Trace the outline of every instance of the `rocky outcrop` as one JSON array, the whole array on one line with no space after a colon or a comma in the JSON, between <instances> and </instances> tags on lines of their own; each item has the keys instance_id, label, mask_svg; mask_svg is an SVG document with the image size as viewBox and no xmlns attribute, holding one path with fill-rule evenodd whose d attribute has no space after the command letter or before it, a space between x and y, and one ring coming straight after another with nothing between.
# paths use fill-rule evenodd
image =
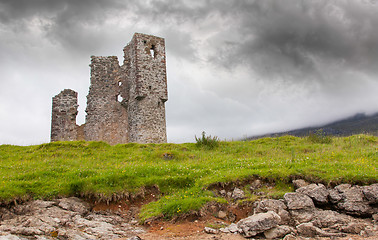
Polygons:
<instances>
[{"instance_id":1,"label":"rocky outcrop","mask_svg":"<svg viewBox=\"0 0 378 240\"><path fill-rule=\"evenodd\" d=\"M0 218L1 222L0 229L0 239L20 240L21 239L79 239L114 239L131 237L144 231L142 228L132 225L119 215L114 213L102 212L91 212L91 205L75 197L65 198L53 201L46 201L38 200L25 204L15 206L9 209L4 208L0 209Z\"/></svg>"},{"instance_id":2,"label":"rocky outcrop","mask_svg":"<svg viewBox=\"0 0 378 240\"><path fill-rule=\"evenodd\" d=\"M270 212L264 213L255 214L247 218L240 220L237 224L239 234L240 232L243 236L248 237L252 237L258 234L277 226L281 219L280 219L279 215L272 211L268 211Z\"/></svg>"},{"instance_id":3,"label":"rocky outcrop","mask_svg":"<svg viewBox=\"0 0 378 240\"><path fill-rule=\"evenodd\" d=\"M270 199L265 199L254 203L253 215L241 220L236 224L233 223L227 227L219 230L224 233L238 233L246 237L253 237L258 235L267 239L283 238L288 239L296 239L296 236L311 237L342 237L348 234L358 234L364 237L368 237L378 233L377 216L378 184L373 184L369 186L353 186L349 184L342 184L328 190L323 184L308 184L303 181L296 181L296 192L286 193L283 199L278 200Z\"/></svg>"}]
</instances>

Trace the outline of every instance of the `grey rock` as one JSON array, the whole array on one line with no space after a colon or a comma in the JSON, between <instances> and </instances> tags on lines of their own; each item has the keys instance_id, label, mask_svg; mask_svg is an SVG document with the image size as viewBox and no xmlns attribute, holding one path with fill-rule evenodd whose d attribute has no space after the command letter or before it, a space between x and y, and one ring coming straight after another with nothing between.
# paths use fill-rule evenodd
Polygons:
<instances>
[{"instance_id":1,"label":"grey rock","mask_svg":"<svg viewBox=\"0 0 378 240\"><path fill-rule=\"evenodd\" d=\"M26 204L18 205L15 211L24 214L19 215L13 214L7 219L2 219L0 226L0 235L5 235L9 238L16 238L25 239L20 236L27 236L32 238L41 240L46 239L50 239L52 233L57 234L58 239L73 239L77 240L96 239L117 239L130 236L130 235L145 232L142 228L135 226L131 226L127 221L120 216L110 213L99 214L91 213L87 215L83 213L88 212L88 204L80 200L73 198L68 199L61 199L56 202L40 201L34 201Z\"/></svg>"},{"instance_id":2,"label":"grey rock","mask_svg":"<svg viewBox=\"0 0 378 240\"><path fill-rule=\"evenodd\" d=\"M227 213L223 211L219 211L217 215L218 215L218 218L223 219L225 219L227 217Z\"/></svg>"},{"instance_id":3,"label":"grey rock","mask_svg":"<svg viewBox=\"0 0 378 240\"><path fill-rule=\"evenodd\" d=\"M126 239L129 240L143 240L138 236L133 236L133 237Z\"/></svg>"},{"instance_id":4,"label":"grey rock","mask_svg":"<svg viewBox=\"0 0 378 240\"><path fill-rule=\"evenodd\" d=\"M350 216L345 214L341 214L335 211L329 210L319 210L314 212L314 215L312 221L316 227L323 228L329 228L333 226L346 226L350 223L356 220Z\"/></svg>"},{"instance_id":5,"label":"grey rock","mask_svg":"<svg viewBox=\"0 0 378 240\"><path fill-rule=\"evenodd\" d=\"M307 186L308 185L310 184L306 181L302 179L297 179L299 180L293 180L292 182L294 186L295 190L296 189Z\"/></svg>"},{"instance_id":6,"label":"grey rock","mask_svg":"<svg viewBox=\"0 0 378 240\"><path fill-rule=\"evenodd\" d=\"M40 200L36 200L31 203L31 207L32 205L34 209L43 208L49 208L53 206L56 206L57 205L56 202L52 201L46 201Z\"/></svg>"},{"instance_id":7,"label":"grey rock","mask_svg":"<svg viewBox=\"0 0 378 240\"><path fill-rule=\"evenodd\" d=\"M262 187L262 183L261 180L257 179L253 181L250 187L250 190L253 191Z\"/></svg>"},{"instance_id":8,"label":"grey rock","mask_svg":"<svg viewBox=\"0 0 378 240\"><path fill-rule=\"evenodd\" d=\"M314 226L313 223L302 223L296 227L299 234L306 237L313 237L317 236L324 237L342 237L346 236L345 234L341 233L333 233L327 232L319 228Z\"/></svg>"},{"instance_id":9,"label":"grey rock","mask_svg":"<svg viewBox=\"0 0 378 240\"><path fill-rule=\"evenodd\" d=\"M287 235L282 239L285 240L298 240L298 238L293 234L289 234Z\"/></svg>"},{"instance_id":10,"label":"grey rock","mask_svg":"<svg viewBox=\"0 0 378 240\"><path fill-rule=\"evenodd\" d=\"M227 194L227 192L223 189L219 192L221 196L225 197Z\"/></svg>"},{"instance_id":11,"label":"grey rock","mask_svg":"<svg viewBox=\"0 0 378 240\"><path fill-rule=\"evenodd\" d=\"M313 210L301 209L299 210L291 210L290 212L291 220L294 225L298 225L302 223L306 223L312 221L314 217L314 212Z\"/></svg>"},{"instance_id":12,"label":"grey rock","mask_svg":"<svg viewBox=\"0 0 378 240\"><path fill-rule=\"evenodd\" d=\"M245 198L245 194L244 191L238 188L235 188L232 193L232 196L231 197L236 200Z\"/></svg>"},{"instance_id":13,"label":"grey rock","mask_svg":"<svg viewBox=\"0 0 378 240\"><path fill-rule=\"evenodd\" d=\"M64 198L59 200L58 206L66 210L67 210L79 213L81 215L83 215L89 212L91 208L90 204L81 200L81 199L75 197L71 197L69 198Z\"/></svg>"},{"instance_id":14,"label":"grey rock","mask_svg":"<svg viewBox=\"0 0 378 240\"><path fill-rule=\"evenodd\" d=\"M378 183L367 186L362 187L362 190L365 197L369 202L369 204L378 204Z\"/></svg>"},{"instance_id":15,"label":"grey rock","mask_svg":"<svg viewBox=\"0 0 378 240\"><path fill-rule=\"evenodd\" d=\"M365 223L361 222L351 222L346 226L341 228L341 231L347 233L356 234L360 234L363 229L364 231L367 225Z\"/></svg>"},{"instance_id":16,"label":"grey rock","mask_svg":"<svg viewBox=\"0 0 378 240\"><path fill-rule=\"evenodd\" d=\"M239 231L237 224L233 223L232 223L226 228L230 231L229 232L233 233L238 232L238 229Z\"/></svg>"},{"instance_id":17,"label":"grey rock","mask_svg":"<svg viewBox=\"0 0 378 240\"><path fill-rule=\"evenodd\" d=\"M345 192L346 191L352 187L352 185L350 184L339 184L341 185L337 185L334 189L341 193Z\"/></svg>"},{"instance_id":18,"label":"grey rock","mask_svg":"<svg viewBox=\"0 0 378 240\"><path fill-rule=\"evenodd\" d=\"M227 227L218 229L221 231L219 232L228 233L235 233L239 231L239 230L238 226L234 223L232 223Z\"/></svg>"},{"instance_id":19,"label":"grey rock","mask_svg":"<svg viewBox=\"0 0 378 240\"><path fill-rule=\"evenodd\" d=\"M270 199L267 199L256 202L254 205L254 212L255 214L260 213L262 213L270 211L275 211L277 214L280 209L287 210L287 207L284 202L280 200Z\"/></svg>"},{"instance_id":20,"label":"grey rock","mask_svg":"<svg viewBox=\"0 0 378 240\"><path fill-rule=\"evenodd\" d=\"M374 214L373 213L372 218L374 223L378 223L378 213Z\"/></svg>"},{"instance_id":21,"label":"grey rock","mask_svg":"<svg viewBox=\"0 0 378 240\"><path fill-rule=\"evenodd\" d=\"M284 195L284 199L287 206L289 210L312 209L316 207L315 206L311 198L304 194L300 193L287 193Z\"/></svg>"},{"instance_id":22,"label":"grey rock","mask_svg":"<svg viewBox=\"0 0 378 240\"><path fill-rule=\"evenodd\" d=\"M291 227L286 225L280 225L282 226L278 226L264 232L265 237L268 239L272 239L281 238L288 234L293 232L295 231L294 228Z\"/></svg>"},{"instance_id":23,"label":"grey rock","mask_svg":"<svg viewBox=\"0 0 378 240\"><path fill-rule=\"evenodd\" d=\"M268 211L270 212L256 214L244 219L240 220L237 224L238 230L239 228L239 233L246 237L252 237L258 234L277 226L281 219L280 218L278 214L273 211Z\"/></svg>"},{"instance_id":24,"label":"grey rock","mask_svg":"<svg viewBox=\"0 0 378 240\"><path fill-rule=\"evenodd\" d=\"M0 240L20 240L22 239L18 237L18 236L10 234L2 236L0 236Z\"/></svg>"},{"instance_id":25,"label":"grey rock","mask_svg":"<svg viewBox=\"0 0 378 240\"><path fill-rule=\"evenodd\" d=\"M349 184L342 184L335 187L335 190L337 190L339 195L341 195L341 199L337 203L337 208L344 211L348 214L353 215L365 217L370 217L374 214L375 210L369 205L369 201L365 201L365 194L369 196L371 200L374 200L374 193L369 194L369 187L352 186ZM331 198L333 198L333 195L337 196L337 193L333 192ZM371 189L374 191L375 187L374 185Z\"/></svg>"},{"instance_id":26,"label":"grey rock","mask_svg":"<svg viewBox=\"0 0 378 240\"><path fill-rule=\"evenodd\" d=\"M213 228L207 227L205 227L204 230L205 233L210 234L215 234L219 233L219 230Z\"/></svg>"},{"instance_id":27,"label":"grey rock","mask_svg":"<svg viewBox=\"0 0 378 240\"><path fill-rule=\"evenodd\" d=\"M296 192L302 193L310 197L315 203L322 204L326 204L328 203L328 199L329 193L325 186L322 184L310 184L310 185L302 187L297 189Z\"/></svg>"},{"instance_id":28,"label":"grey rock","mask_svg":"<svg viewBox=\"0 0 378 240\"><path fill-rule=\"evenodd\" d=\"M330 202L334 204L340 202L343 198L342 194L336 189L330 189L329 192L329 196Z\"/></svg>"},{"instance_id":29,"label":"grey rock","mask_svg":"<svg viewBox=\"0 0 378 240\"><path fill-rule=\"evenodd\" d=\"M290 216L288 210L287 212L287 207L283 201L281 200L270 199L266 199L255 203L254 206L254 214L267 212L269 211L273 211L277 213L280 217L281 218L280 225L284 225L289 224L290 220Z\"/></svg>"},{"instance_id":30,"label":"grey rock","mask_svg":"<svg viewBox=\"0 0 378 240\"><path fill-rule=\"evenodd\" d=\"M40 235L44 234L44 232L37 228L33 227L15 227L10 230L11 235L12 234L19 235L31 236L36 235Z\"/></svg>"}]
</instances>

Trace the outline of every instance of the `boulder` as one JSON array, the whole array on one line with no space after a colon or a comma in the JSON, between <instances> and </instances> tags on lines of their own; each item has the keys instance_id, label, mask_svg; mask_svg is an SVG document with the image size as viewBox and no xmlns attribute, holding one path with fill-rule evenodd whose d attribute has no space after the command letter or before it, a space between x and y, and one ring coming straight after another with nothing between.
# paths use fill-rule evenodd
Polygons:
<instances>
[{"instance_id":1,"label":"boulder","mask_svg":"<svg viewBox=\"0 0 378 240\"><path fill-rule=\"evenodd\" d=\"M309 209L301 209L299 210L292 210L290 211L291 221L294 225L298 225L302 223L306 223L312 221L312 220L314 217L314 210L316 209L307 210Z\"/></svg>"},{"instance_id":2,"label":"boulder","mask_svg":"<svg viewBox=\"0 0 378 240\"><path fill-rule=\"evenodd\" d=\"M237 224L238 230L239 228L239 233L246 237L252 237L258 234L277 226L281 219L280 218L278 214L273 211L268 211L270 212L264 213L255 214L247 218L240 220Z\"/></svg>"},{"instance_id":3,"label":"boulder","mask_svg":"<svg viewBox=\"0 0 378 240\"><path fill-rule=\"evenodd\" d=\"M302 223L296 227L298 232L301 236L309 237L312 238L316 236L325 237L342 237L346 236L345 234L341 233L335 233L327 232L313 225L313 223Z\"/></svg>"},{"instance_id":4,"label":"boulder","mask_svg":"<svg viewBox=\"0 0 378 240\"><path fill-rule=\"evenodd\" d=\"M368 186L364 186L362 187L362 191L365 197L368 201L369 204L378 204L378 183Z\"/></svg>"},{"instance_id":5,"label":"boulder","mask_svg":"<svg viewBox=\"0 0 378 240\"><path fill-rule=\"evenodd\" d=\"M284 195L284 199L287 207L289 210L296 210L309 209L313 209L316 207L315 206L311 198L308 196L302 193L295 193L291 192L293 193L287 193Z\"/></svg>"},{"instance_id":6,"label":"boulder","mask_svg":"<svg viewBox=\"0 0 378 240\"><path fill-rule=\"evenodd\" d=\"M22 239L18 237L18 236L10 234L2 236L0 236L0 240L20 240Z\"/></svg>"},{"instance_id":7,"label":"boulder","mask_svg":"<svg viewBox=\"0 0 378 240\"><path fill-rule=\"evenodd\" d=\"M290 216L288 210L287 212L287 207L283 201L281 200L269 199L265 199L254 204L254 214L267 212L269 211L273 211L277 213L280 216L281 220L279 223L281 225L285 225L289 224L290 220Z\"/></svg>"},{"instance_id":8,"label":"boulder","mask_svg":"<svg viewBox=\"0 0 378 240\"><path fill-rule=\"evenodd\" d=\"M369 186L365 187L356 186L352 186L349 184L343 184L336 186L334 190L330 192L330 196L331 202L335 203L337 208L344 211L345 213L361 217L371 217L376 211L368 204L372 201L374 201L375 196L374 191L376 190L374 185ZM371 201L364 200L365 199L366 194ZM371 192L369 191L371 188Z\"/></svg>"},{"instance_id":9,"label":"boulder","mask_svg":"<svg viewBox=\"0 0 378 240\"><path fill-rule=\"evenodd\" d=\"M364 231L367 225L368 224L366 224L362 222L350 222L348 225L341 228L341 231L347 233L356 234L360 234L363 229Z\"/></svg>"},{"instance_id":10,"label":"boulder","mask_svg":"<svg viewBox=\"0 0 378 240\"><path fill-rule=\"evenodd\" d=\"M81 215L83 215L89 212L91 208L90 204L81 200L81 199L75 197L72 197L68 198L64 198L59 200L58 206L63 209L70 211L76 212L80 214Z\"/></svg>"},{"instance_id":11,"label":"boulder","mask_svg":"<svg viewBox=\"0 0 378 240\"><path fill-rule=\"evenodd\" d=\"M204 230L205 233L210 234L215 234L219 233L219 230L213 228L207 227L205 227Z\"/></svg>"},{"instance_id":12,"label":"boulder","mask_svg":"<svg viewBox=\"0 0 378 240\"><path fill-rule=\"evenodd\" d=\"M244 191L238 188L235 188L232 193L231 197L236 200L245 198L245 194Z\"/></svg>"},{"instance_id":13,"label":"boulder","mask_svg":"<svg viewBox=\"0 0 378 240\"><path fill-rule=\"evenodd\" d=\"M296 189L307 186L308 184L309 186L309 183L302 179L296 179L298 180L293 180L292 182L294 186L295 190Z\"/></svg>"},{"instance_id":14,"label":"boulder","mask_svg":"<svg viewBox=\"0 0 378 240\"><path fill-rule=\"evenodd\" d=\"M339 213L335 211L329 210L319 210L314 212L314 215L312 221L315 226L321 228L329 228L335 226L347 226L347 225L355 220L354 218L348 215Z\"/></svg>"},{"instance_id":15,"label":"boulder","mask_svg":"<svg viewBox=\"0 0 378 240\"><path fill-rule=\"evenodd\" d=\"M328 203L328 199L329 193L325 186L322 184L311 184L297 189L296 192L302 193L308 196L316 203L320 205L323 205Z\"/></svg>"},{"instance_id":16,"label":"boulder","mask_svg":"<svg viewBox=\"0 0 378 240\"><path fill-rule=\"evenodd\" d=\"M268 230L264 232L264 234L265 238L270 239L282 238L283 237L286 235L291 233L295 231L294 228L291 227L286 225L281 225Z\"/></svg>"}]
</instances>

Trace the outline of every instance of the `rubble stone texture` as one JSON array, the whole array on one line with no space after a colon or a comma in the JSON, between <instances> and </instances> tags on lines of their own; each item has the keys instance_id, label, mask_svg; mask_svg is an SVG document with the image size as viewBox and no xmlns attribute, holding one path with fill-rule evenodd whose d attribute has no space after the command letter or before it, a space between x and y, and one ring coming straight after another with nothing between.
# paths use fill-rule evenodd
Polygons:
<instances>
[{"instance_id":1,"label":"rubble stone texture","mask_svg":"<svg viewBox=\"0 0 378 240\"><path fill-rule=\"evenodd\" d=\"M69 89L66 89L62 91L52 99L52 111L51 134L51 141L71 141L77 139L77 135L78 127L76 124L76 117L78 112L77 107L78 109L77 98L77 92Z\"/></svg>"},{"instance_id":2,"label":"rubble stone texture","mask_svg":"<svg viewBox=\"0 0 378 240\"><path fill-rule=\"evenodd\" d=\"M133 142L144 143L165 143L167 139L166 134L165 103L168 99L167 89L165 43L163 38L139 33L135 33L131 41L124 49L124 61L121 67L116 56L101 57L91 56L91 84L87 98L86 123L81 126L76 126L77 104L77 93L71 90L65 90L53 98L51 141L83 140L92 141L103 141L114 144Z\"/></svg>"}]
</instances>

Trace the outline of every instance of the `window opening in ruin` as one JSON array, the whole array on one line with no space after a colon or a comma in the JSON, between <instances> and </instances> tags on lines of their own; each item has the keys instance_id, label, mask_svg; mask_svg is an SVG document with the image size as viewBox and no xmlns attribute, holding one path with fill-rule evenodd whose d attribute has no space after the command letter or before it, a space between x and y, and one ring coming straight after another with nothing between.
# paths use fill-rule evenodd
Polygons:
<instances>
[{"instance_id":1,"label":"window opening in ruin","mask_svg":"<svg viewBox=\"0 0 378 240\"><path fill-rule=\"evenodd\" d=\"M147 87L149 88L150 91L152 88L152 86Z\"/></svg>"},{"instance_id":2,"label":"window opening in ruin","mask_svg":"<svg viewBox=\"0 0 378 240\"><path fill-rule=\"evenodd\" d=\"M150 53L153 58L155 58L155 45L152 45L150 49Z\"/></svg>"},{"instance_id":3,"label":"window opening in ruin","mask_svg":"<svg viewBox=\"0 0 378 240\"><path fill-rule=\"evenodd\" d=\"M117 101L121 103L123 101L123 97L119 94L117 96Z\"/></svg>"},{"instance_id":4,"label":"window opening in ruin","mask_svg":"<svg viewBox=\"0 0 378 240\"><path fill-rule=\"evenodd\" d=\"M148 42L145 40L142 42L145 44Z\"/></svg>"},{"instance_id":5,"label":"window opening in ruin","mask_svg":"<svg viewBox=\"0 0 378 240\"><path fill-rule=\"evenodd\" d=\"M158 107L160 107L160 101L158 101Z\"/></svg>"}]
</instances>

